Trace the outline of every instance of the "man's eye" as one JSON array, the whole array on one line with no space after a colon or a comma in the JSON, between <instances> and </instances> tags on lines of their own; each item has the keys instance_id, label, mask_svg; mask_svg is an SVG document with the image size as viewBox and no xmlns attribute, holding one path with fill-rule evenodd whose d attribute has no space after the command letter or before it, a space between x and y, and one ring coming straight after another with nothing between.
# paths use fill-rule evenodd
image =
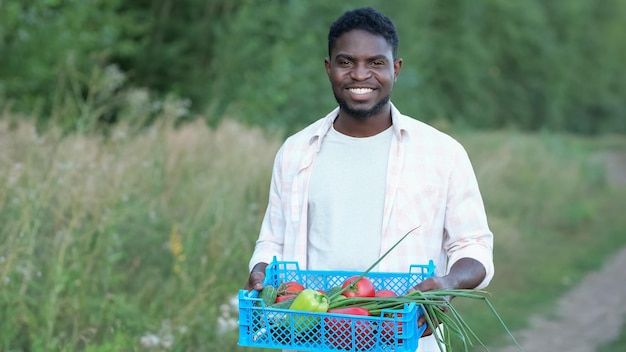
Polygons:
<instances>
[{"instance_id":1,"label":"man's eye","mask_svg":"<svg viewBox=\"0 0 626 352\"><path fill-rule=\"evenodd\" d=\"M384 65L384 62L382 61L375 61L371 63L374 65L372 66L380 66Z\"/></svg>"}]
</instances>

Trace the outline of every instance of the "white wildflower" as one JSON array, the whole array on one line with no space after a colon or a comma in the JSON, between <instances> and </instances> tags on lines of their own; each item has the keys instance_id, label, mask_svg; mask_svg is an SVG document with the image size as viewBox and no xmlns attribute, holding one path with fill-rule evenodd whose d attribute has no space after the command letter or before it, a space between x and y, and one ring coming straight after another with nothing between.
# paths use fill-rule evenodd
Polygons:
<instances>
[{"instance_id":1,"label":"white wildflower","mask_svg":"<svg viewBox=\"0 0 626 352\"><path fill-rule=\"evenodd\" d=\"M142 337L141 336L140 342L142 346L147 348L159 346L160 341L159 337L153 334L148 334Z\"/></svg>"},{"instance_id":2,"label":"white wildflower","mask_svg":"<svg viewBox=\"0 0 626 352\"><path fill-rule=\"evenodd\" d=\"M239 299L237 295L235 295L231 297L230 301L229 301L232 308L236 311L238 311L239 306L238 308Z\"/></svg>"},{"instance_id":3,"label":"white wildflower","mask_svg":"<svg viewBox=\"0 0 626 352\"><path fill-rule=\"evenodd\" d=\"M237 319L231 318L227 318L219 316L217 320L217 332L221 334L223 334L231 331L236 330L236 329L238 325Z\"/></svg>"},{"instance_id":4,"label":"white wildflower","mask_svg":"<svg viewBox=\"0 0 626 352\"><path fill-rule=\"evenodd\" d=\"M107 91L113 91L117 89L122 86L126 79L125 74L121 71L117 65L113 64L107 66L104 71L104 86Z\"/></svg>"},{"instance_id":5,"label":"white wildflower","mask_svg":"<svg viewBox=\"0 0 626 352\"><path fill-rule=\"evenodd\" d=\"M217 329L218 333L222 334L238 329L238 304L239 300L237 295L231 297L227 303L220 305L220 311L221 315L217 319Z\"/></svg>"},{"instance_id":6,"label":"white wildflower","mask_svg":"<svg viewBox=\"0 0 626 352\"><path fill-rule=\"evenodd\" d=\"M135 89L131 89L126 96L129 104L134 107L140 107L146 105L150 99L149 94L147 89L143 88L139 88Z\"/></svg>"},{"instance_id":7,"label":"white wildflower","mask_svg":"<svg viewBox=\"0 0 626 352\"><path fill-rule=\"evenodd\" d=\"M225 317L230 317L230 312L231 310L230 305L226 304L222 304L221 306L220 304L220 311L222 316Z\"/></svg>"},{"instance_id":8,"label":"white wildflower","mask_svg":"<svg viewBox=\"0 0 626 352\"><path fill-rule=\"evenodd\" d=\"M173 335L168 333L163 336L162 337L161 342L161 346L167 349L169 349L173 346L174 342L174 338Z\"/></svg>"}]
</instances>

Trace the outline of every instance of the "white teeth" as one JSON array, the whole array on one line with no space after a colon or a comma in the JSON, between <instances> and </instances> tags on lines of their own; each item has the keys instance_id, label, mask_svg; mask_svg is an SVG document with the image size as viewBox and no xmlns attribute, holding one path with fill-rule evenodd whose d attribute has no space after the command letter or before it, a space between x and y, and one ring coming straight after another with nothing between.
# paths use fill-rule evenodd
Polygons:
<instances>
[{"instance_id":1,"label":"white teeth","mask_svg":"<svg viewBox=\"0 0 626 352\"><path fill-rule=\"evenodd\" d=\"M349 91L355 94L360 95L369 93L373 91L373 89L369 88L350 88Z\"/></svg>"}]
</instances>

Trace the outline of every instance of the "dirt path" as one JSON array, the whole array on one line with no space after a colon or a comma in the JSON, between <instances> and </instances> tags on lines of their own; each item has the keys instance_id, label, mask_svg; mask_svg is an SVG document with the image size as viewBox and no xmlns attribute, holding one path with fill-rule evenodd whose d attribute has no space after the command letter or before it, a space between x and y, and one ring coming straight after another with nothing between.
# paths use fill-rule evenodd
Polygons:
<instances>
[{"instance_id":1,"label":"dirt path","mask_svg":"<svg viewBox=\"0 0 626 352\"><path fill-rule=\"evenodd\" d=\"M513 333L526 352L549 352L556 351L579 352L595 352L598 347L616 339L620 334L626 315L626 248L623 248L607 261L602 269L589 275L576 287L561 298L558 303L557 313L552 319L542 316L531 316L529 323L530 329ZM601 156L606 161L607 173L607 179L610 184L617 187L626 187L626 153L609 153ZM509 347L499 350L491 349L498 352L511 352L520 351L515 347ZM591 301L594 309L587 309Z\"/></svg>"},{"instance_id":2,"label":"dirt path","mask_svg":"<svg viewBox=\"0 0 626 352\"><path fill-rule=\"evenodd\" d=\"M611 259L602 270L589 274L577 287L566 294L559 300L557 314L554 319L538 316L530 317L530 324L531 328L514 334L526 352L550 352L554 351L581 352L596 352L596 347L616 339L619 335L626 315L626 247ZM513 352L520 351L516 347L508 347L497 352ZM594 309L586 309L591 301Z\"/></svg>"}]
</instances>

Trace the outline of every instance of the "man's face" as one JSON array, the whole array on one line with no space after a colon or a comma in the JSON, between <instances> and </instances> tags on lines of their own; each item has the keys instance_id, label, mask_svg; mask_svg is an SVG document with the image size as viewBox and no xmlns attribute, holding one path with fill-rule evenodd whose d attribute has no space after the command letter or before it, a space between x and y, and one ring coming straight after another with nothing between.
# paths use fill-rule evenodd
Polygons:
<instances>
[{"instance_id":1,"label":"man's face","mask_svg":"<svg viewBox=\"0 0 626 352\"><path fill-rule=\"evenodd\" d=\"M393 60L392 48L387 42L384 37L361 30L352 30L341 35L337 40L329 58L325 60L326 70L336 99L342 112L359 119L365 119L382 112L384 108L388 106L392 89L402 64L402 59Z\"/></svg>"}]
</instances>

